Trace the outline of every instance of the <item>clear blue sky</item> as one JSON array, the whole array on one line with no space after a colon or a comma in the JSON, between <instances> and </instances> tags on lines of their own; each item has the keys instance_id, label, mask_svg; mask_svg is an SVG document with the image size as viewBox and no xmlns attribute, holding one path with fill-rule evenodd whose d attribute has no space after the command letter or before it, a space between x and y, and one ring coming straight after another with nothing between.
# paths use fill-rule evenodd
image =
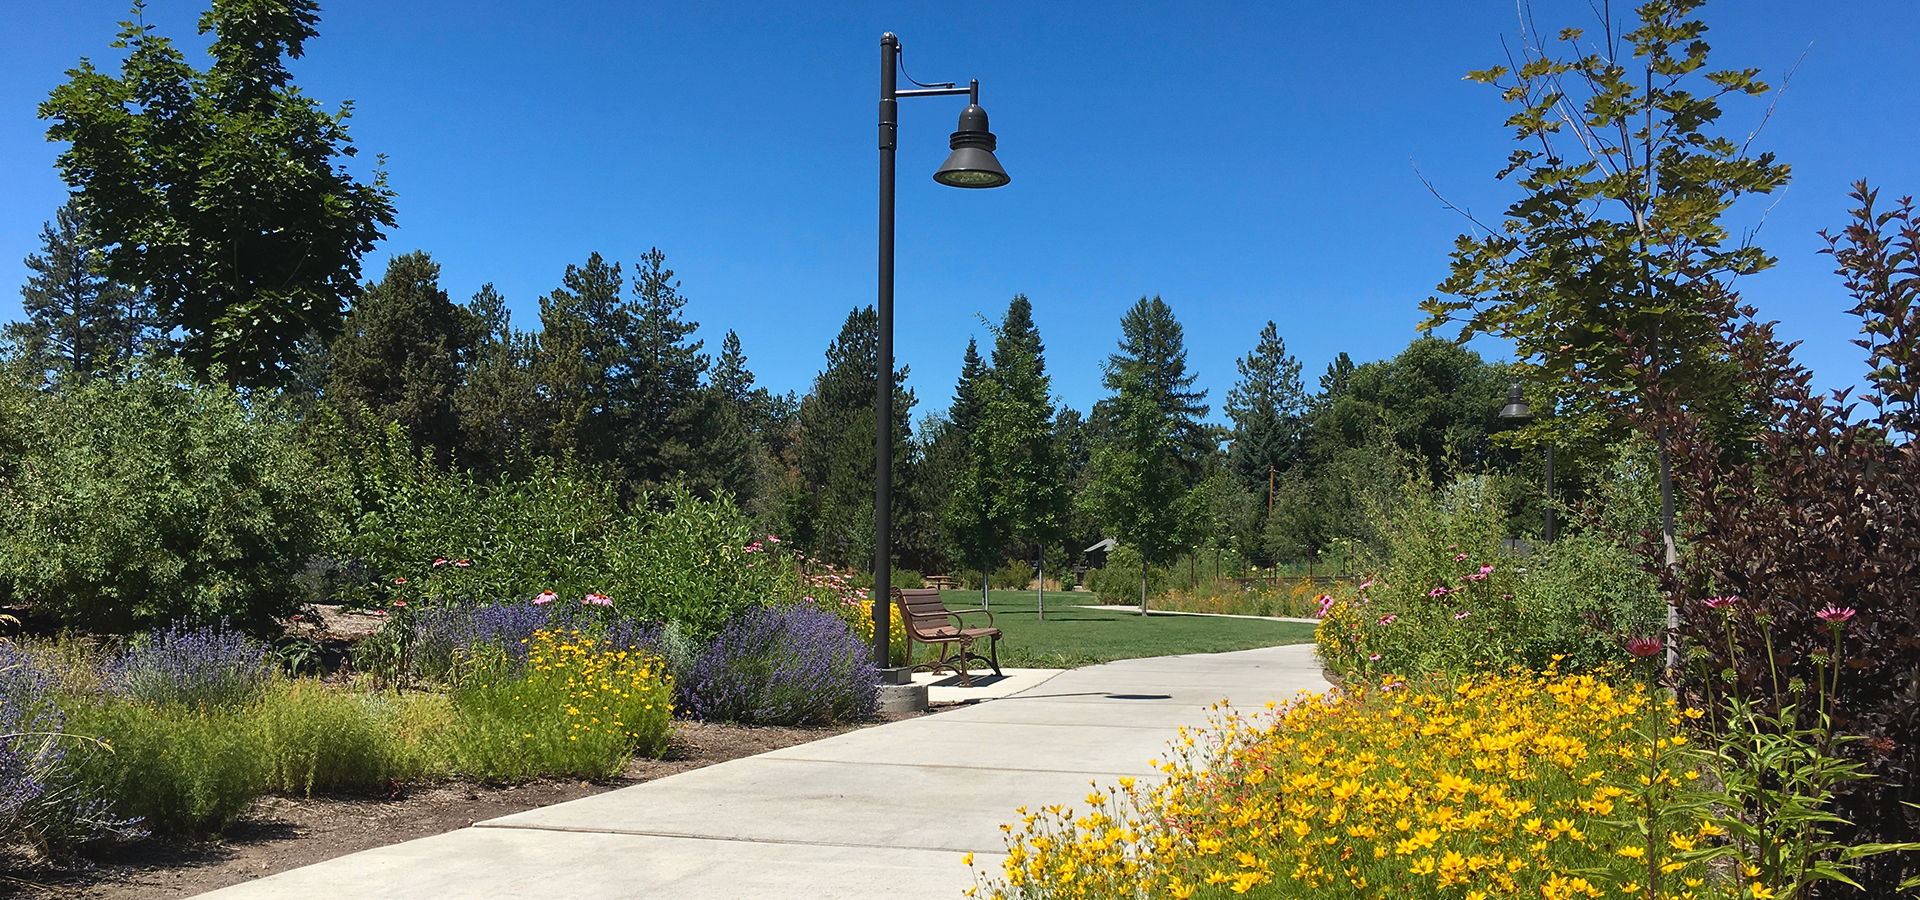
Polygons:
<instances>
[{"instance_id":1,"label":"clear blue sky","mask_svg":"<svg viewBox=\"0 0 1920 900\"><path fill-rule=\"evenodd\" d=\"M377 278L391 254L425 248L443 265L443 284L459 300L494 281L528 328L539 297L593 250L624 261L658 245L678 274L710 350L735 328L762 385L804 391L848 309L874 300L878 36L889 29L902 36L909 71L922 81L980 79L1011 186L969 193L931 182L962 102L952 98L902 101L897 357L911 368L922 411L946 405L965 342L1018 291L1032 298L1058 394L1082 410L1101 396L1099 363L1116 345L1119 314L1143 293L1164 295L1186 327L1191 362L1216 409L1262 323L1271 318L1312 378L1339 351L1374 360L1403 348L1464 224L1420 185L1413 164L1454 201L1490 217L1512 196L1493 176L1511 147L1498 96L1460 76L1499 61L1518 28L1512 2L835 4L386 2L324 0L321 36L294 67L299 85L326 104L356 100L352 129L366 165L387 153L400 223L366 267ZM1843 223L1848 183L1866 176L1893 194L1920 193L1919 5L1907 0L1726 0L1707 8L1716 67L1760 66L1770 81L1807 55L1759 143L1795 166L1793 186L1770 210L1760 241L1782 261L1743 289L1793 339L1826 386L1855 383L1862 369L1846 302L1814 231ZM112 65L111 40L125 0L0 1L0 318L17 318L21 263L64 194L35 107L83 54ZM201 3L152 0L147 21L188 41ZM1545 28L1593 24L1587 2L1540 0L1534 13ZM1728 116L1743 132L1759 120L1759 106L1737 105Z\"/></svg>"}]
</instances>

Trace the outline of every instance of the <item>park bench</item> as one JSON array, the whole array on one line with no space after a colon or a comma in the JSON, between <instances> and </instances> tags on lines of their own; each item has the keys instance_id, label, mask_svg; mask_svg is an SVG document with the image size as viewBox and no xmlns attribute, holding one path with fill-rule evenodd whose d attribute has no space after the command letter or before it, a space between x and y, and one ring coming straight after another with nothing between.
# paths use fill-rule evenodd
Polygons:
<instances>
[{"instance_id":1,"label":"park bench","mask_svg":"<svg viewBox=\"0 0 1920 900\"><path fill-rule=\"evenodd\" d=\"M995 675L1002 674L997 659L997 641L1003 632L993 625L993 614L985 609L949 610L945 608L938 588L909 589L893 588L891 594L908 639L907 662L912 670L936 671L944 667L960 675L963 687L972 687L968 665L970 660L990 665ZM940 646L939 657L918 665L911 664L914 643ZM961 616L969 613L985 613L988 619L987 627L966 628ZM982 638L989 642L989 656L979 655L973 646Z\"/></svg>"}]
</instances>

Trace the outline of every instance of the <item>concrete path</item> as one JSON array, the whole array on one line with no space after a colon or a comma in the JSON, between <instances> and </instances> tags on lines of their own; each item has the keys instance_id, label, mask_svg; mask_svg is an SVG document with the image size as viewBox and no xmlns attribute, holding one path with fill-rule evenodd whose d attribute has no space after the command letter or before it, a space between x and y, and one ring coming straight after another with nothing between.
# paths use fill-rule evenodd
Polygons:
<instances>
[{"instance_id":1,"label":"concrete path","mask_svg":"<svg viewBox=\"0 0 1920 900\"><path fill-rule=\"evenodd\" d=\"M1200 616L1300 623L1317 625L1322 620L1317 618L1262 616L1177 611L1156 609L1150 609L1150 615ZM1082 605L1078 608L1096 610L1138 613L1139 606L1135 605Z\"/></svg>"},{"instance_id":2,"label":"concrete path","mask_svg":"<svg viewBox=\"0 0 1920 900\"><path fill-rule=\"evenodd\" d=\"M1158 774L1148 766L1182 725L1204 724L1209 705L1226 698L1245 710L1326 688L1311 644L1215 654L1128 660L1063 672L1021 693L941 713L857 731L388 847L373 849L203 895L216 900L418 898L425 900L657 898L788 900L833 898L957 898L974 880L959 854L974 851L978 863L997 867L1004 846L999 824L1015 820L1016 807L1082 803L1091 783Z\"/></svg>"}]
</instances>

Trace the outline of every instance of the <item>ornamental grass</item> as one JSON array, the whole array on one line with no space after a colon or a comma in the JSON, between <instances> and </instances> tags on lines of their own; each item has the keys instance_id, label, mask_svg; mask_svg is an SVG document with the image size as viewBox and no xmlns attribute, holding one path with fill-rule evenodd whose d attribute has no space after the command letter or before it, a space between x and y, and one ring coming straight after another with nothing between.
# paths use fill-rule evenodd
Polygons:
<instances>
[{"instance_id":1,"label":"ornamental grass","mask_svg":"<svg viewBox=\"0 0 1920 900\"><path fill-rule=\"evenodd\" d=\"M619 772L635 754L656 756L665 749L672 714L673 680L660 657L633 646L617 646L583 631L539 629L527 640L524 664L504 653L483 664L452 693L458 722L453 740L457 769L484 780L505 781L552 775L603 779Z\"/></svg>"},{"instance_id":2,"label":"ornamental grass","mask_svg":"<svg viewBox=\"0 0 1920 900\"><path fill-rule=\"evenodd\" d=\"M1212 728L1182 733L1160 782L1149 786L1128 777L1086 796L1086 807L1048 806L1007 827L1009 855L998 873L980 871L972 896L1007 898L1442 898L1465 900L1708 896L1708 848L1723 833L1694 802L1677 725L1691 715L1610 671L1590 675L1516 670L1414 684L1395 678L1250 717L1218 706Z\"/></svg>"}]
</instances>

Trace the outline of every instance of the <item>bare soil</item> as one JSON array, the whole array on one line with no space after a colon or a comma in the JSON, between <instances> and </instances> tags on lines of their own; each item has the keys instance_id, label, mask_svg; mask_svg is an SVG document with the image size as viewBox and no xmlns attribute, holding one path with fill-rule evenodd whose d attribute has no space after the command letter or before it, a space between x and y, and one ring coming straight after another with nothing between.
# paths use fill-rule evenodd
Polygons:
<instances>
[{"instance_id":1,"label":"bare soil","mask_svg":"<svg viewBox=\"0 0 1920 900\"><path fill-rule=\"evenodd\" d=\"M808 728L756 727L679 722L663 759L635 759L620 777L601 782L539 781L502 788L460 781L399 787L389 796L291 798L263 797L222 839L200 842L153 840L94 850L81 858L0 874L0 895L28 900L154 900L186 897L363 850L455 830L484 820L575 799L722 762L808 742L853 730L859 726Z\"/></svg>"}]
</instances>

